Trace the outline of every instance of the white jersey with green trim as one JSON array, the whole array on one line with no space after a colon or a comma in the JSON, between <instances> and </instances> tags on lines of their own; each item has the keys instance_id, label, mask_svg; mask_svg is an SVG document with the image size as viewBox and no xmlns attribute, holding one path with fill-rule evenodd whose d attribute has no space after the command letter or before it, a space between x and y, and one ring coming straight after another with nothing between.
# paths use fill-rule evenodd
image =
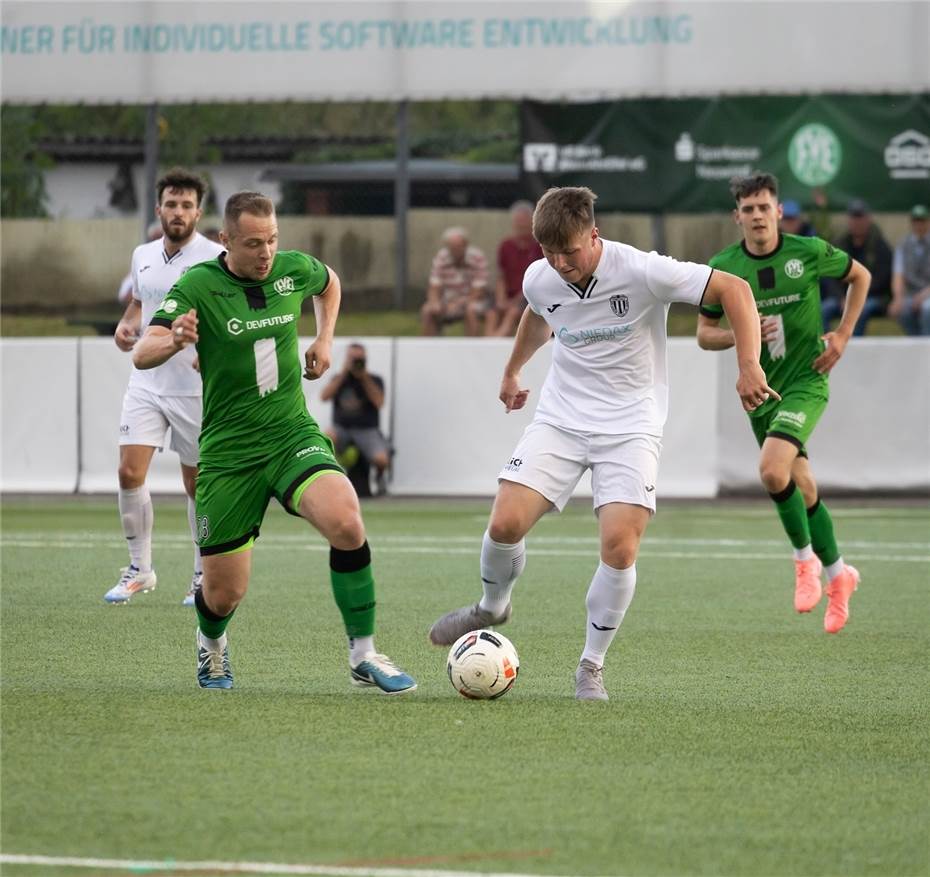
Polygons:
<instances>
[{"instance_id":1,"label":"white jersey with green trim","mask_svg":"<svg viewBox=\"0 0 930 877\"><path fill-rule=\"evenodd\" d=\"M684 262L602 238L603 250L597 267L585 290L565 280L545 259L532 263L524 276L524 294L532 310L547 321L554 335L553 361L540 395L534 419L571 430L597 434L643 433L661 437L668 410L668 389L666 341L666 317L671 301L699 305L712 271L708 266Z\"/></svg>"},{"instance_id":2,"label":"white jersey with green trim","mask_svg":"<svg viewBox=\"0 0 930 877\"><path fill-rule=\"evenodd\" d=\"M142 309L140 333L144 333L157 309L177 280L192 266L213 259L223 251L223 246L195 232L190 241L180 250L170 256L166 252L164 238L139 245L133 252L131 270L133 299L141 303ZM161 396L198 396L202 394L201 378L194 366L196 351L194 346L190 345L163 364L151 369L140 370L133 367L128 387L135 389L144 389Z\"/></svg>"}]
</instances>

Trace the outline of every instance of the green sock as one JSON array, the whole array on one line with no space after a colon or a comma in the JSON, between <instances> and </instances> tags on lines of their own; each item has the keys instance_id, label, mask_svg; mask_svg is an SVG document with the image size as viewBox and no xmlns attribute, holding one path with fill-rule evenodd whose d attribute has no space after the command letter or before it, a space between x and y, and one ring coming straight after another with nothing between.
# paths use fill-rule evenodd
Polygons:
<instances>
[{"instance_id":1,"label":"green sock","mask_svg":"<svg viewBox=\"0 0 930 877\"><path fill-rule=\"evenodd\" d=\"M331 547L330 558L331 583L335 601L342 615L347 636L353 638L373 636L375 621L375 587L371 566L370 550L367 541L360 548L346 551Z\"/></svg>"},{"instance_id":2,"label":"green sock","mask_svg":"<svg viewBox=\"0 0 930 877\"><path fill-rule=\"evenodd\" d=\"M199 588L195 594L195 607L198 619L199 628L204 637L215 639L221 638L234 613L235 609L226 616L218 616L207 606Z\"/></svg>"},{"instance_id":3,"label":"green sock","mask_svg":"<svg viewBox=\"0 0 930 877\"><path fill-rule=\"evenodd\" d=\"M814 505L807 510L809 528L813 550L825 567L837 562L840 556L835 537L832 519L826 506L818 499Z\"/></svg>"},{"instance_id":4,"label":"green sock","mask_svg":"<svg viewBox=\"0 0 930 877\"><path fill-rule=\"evenodd\" d=\"M782 523L784 529L794 548L803 548L811 543L811 535L803 496L793 481L789 481L788 486L782 491L776 494L770 494Z\"/></svg>"}]
</instances>

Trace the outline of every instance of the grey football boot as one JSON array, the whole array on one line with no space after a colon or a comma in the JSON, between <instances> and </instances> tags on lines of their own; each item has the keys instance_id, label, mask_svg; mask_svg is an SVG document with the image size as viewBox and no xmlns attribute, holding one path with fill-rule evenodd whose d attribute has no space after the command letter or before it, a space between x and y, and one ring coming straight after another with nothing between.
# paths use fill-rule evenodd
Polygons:
<instances>
[{"instance_id":1,"label":"grey football boot","mask_svg":"<svg viewBox=\"0 0 930 877\"><path fill-rule=\"evenodd\" d=\"M583 659L579 664L575 674L576 688L575 699L589 701L607 701L609 697L603 683L602 669L589 660Z\"/></svg>"},{"instance_id":2,"label":"grey football boot","mask_svg":"<svg viewBox=\"0 0 930 877\"><path fill-rule=\"evenodd\" d=\"M512 612L512 606L509 602L500 617L496 617L486 610L480 608L479 604L464 607L448 613L440 618L434 623L429 632L429 639L436 646L451 645L468 632L504 624L510 619Z\"/></svg>"}]
</instances>

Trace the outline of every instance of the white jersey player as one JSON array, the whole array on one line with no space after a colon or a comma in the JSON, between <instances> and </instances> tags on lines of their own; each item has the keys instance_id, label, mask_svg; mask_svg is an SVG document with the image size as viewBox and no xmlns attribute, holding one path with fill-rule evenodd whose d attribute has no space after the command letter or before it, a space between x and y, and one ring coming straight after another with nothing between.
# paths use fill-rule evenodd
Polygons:
<instances>
[{"instance_id":1,"label":"white jersey player","mask_svg":"<svg viewBox=\"0 0 930 877\"><path fill-rule=\"evenodd\" d=\"M701 264L687 263L600 238L594 222L594 193L586 188L549 189L535 208L532 230L546 257L528 267L524 279L525 309L504 374L499 396L507 412L524 407L530 390L519 387L521 369L537 350L553 337L552 363L533 419L499 476L499 487L481 549L480 572L484 592L478 603L443 615L430 630L431 642L448 646L469 630L505 623L511 616L511 589L525 565L524 537L545 512L563 508L584 472L590 468L600 536L600 561L588 588L585 646L574 676L578 700L608 700L602 677L604 658L635 592L637 549L655 505L660 443L668 405L666 318L670 302L722 302L736 337L740 371L737 390L748 411L772 394L759 363L760 326L751 290L743 280Z\"/></svg>"},{"instance_id":2,"label":"white jersey player","mask_svg":"<svg viewBox=\"0 0 930 877\"><path fill-rule=\"evenodd\" d=\"M104 599L111 604L127 603L135 593L153 590L157 580L152 564L153 505L145 481L154 450L163 448L170 428L170 448L179 454L183 483L188 497L188 514L194 546L194 571L184 604L193 605L194 593L203 576L197 543L194 507L202 401L201 381L196 366L194 350L192 346L158 368L142 371L133 368L120 417L119 511L131 559L116 585L106 592ZM157 183L157 213L164 236L135 248L131 264L132 298L115 332L115 342L121 350L130 351L173 285L189 267L216 257L224 248L196 232L207 184L197 175L178 167L166 173Z\"/></svg>"}]
</instances>

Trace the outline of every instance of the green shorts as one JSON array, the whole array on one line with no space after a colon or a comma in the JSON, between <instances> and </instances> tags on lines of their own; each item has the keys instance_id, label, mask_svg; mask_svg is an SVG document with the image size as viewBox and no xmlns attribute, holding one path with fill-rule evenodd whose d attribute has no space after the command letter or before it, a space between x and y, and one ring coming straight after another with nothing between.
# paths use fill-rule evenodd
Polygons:
<instances>
[{"instance_id":1,"label":"green shorts","mask_svg":"<svg viewBox=\"0 0 930 877\"><path fill-rule=\"evenodd\" d=\"M259 532L270 497L275 496L288 513L296 515L301 495L308 484L322 475L332 472L345 473L334 457L332 442L317 427L306 427L295 435L292 443L258 464L238 469L211 466L209 461L201 461L196 488L197 542L203 555L227 554L250 548Z\"/></svg>"},{"instance_id":2,"label":"green shorts","mask_svg":"<svg viewBox=\"0 0 930 877\"><path fill-rule=\"evenodd\" d=\"M797 446L800 456L807 457L806 444L825 410L828 400L828 393L824 388L796 387L783 391L781 401L765 405L760 413L750 414L750 422L760 448L766 437L771 436L786 440Z\"/></svg>"}]
</instances>

